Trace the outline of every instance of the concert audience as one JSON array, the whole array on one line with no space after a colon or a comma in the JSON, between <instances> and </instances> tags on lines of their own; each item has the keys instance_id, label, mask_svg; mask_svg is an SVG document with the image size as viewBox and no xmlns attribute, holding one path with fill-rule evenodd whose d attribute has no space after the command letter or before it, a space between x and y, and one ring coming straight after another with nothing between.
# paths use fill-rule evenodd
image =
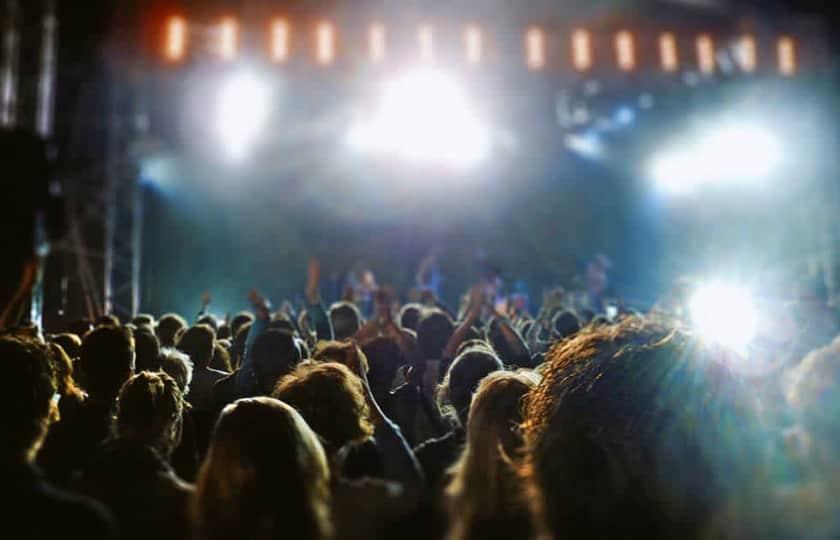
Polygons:
<instances>
[{"instance_id":1,"label":"concert audience","mask_svg":"<svg viewBox=\"0 0 840 540\"><path fill-rule=\"evenodd\" d=\"M574 293L555 288L531 317L522 300L500 297L498 280L480 283L464 295L457 318L432 293L412 292L422 303L399 304L400 296L387 288L352 295L326 309L319 293L320 265L310 265L301 312L284 302L278 310L254 290L249 295L252 310L222 319L209 314L207 294L192 327L178 314L140 315L124 325L114 316L73 323L45 344L31 331L0 339L0 367L8 382L0 407L6 429L3 458L6 521L18 537L222 539L227 538L436 538L771 537L831 538L838 536L840 359L835 312L810 297L790 313L795 323L779 369L756 377L742 370L746 358L695 335L679 309L639 314L624 308L605 311L606 299L576 305Z\"/></svg>"}]
</instances>

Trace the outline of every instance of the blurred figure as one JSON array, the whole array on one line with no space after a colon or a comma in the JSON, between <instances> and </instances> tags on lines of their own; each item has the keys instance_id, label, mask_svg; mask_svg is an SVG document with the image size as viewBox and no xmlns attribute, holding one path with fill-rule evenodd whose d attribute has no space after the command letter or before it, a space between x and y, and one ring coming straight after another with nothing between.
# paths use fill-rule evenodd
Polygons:
<instances>
[{"instance_id":1,"label":"blurred figure","mask_svg":"<svg viewBox=\"0 0 840 540\"><path fill-rule=\"evenodd\" d=\"M173 313L169 313L162 316L157 323L156 332L161 347L175 348L181 334L188 326L186 320L179 315Z\"/></svg>"},{"instance_id":2,"label":"blurred figure","mask_svg":"<svg viewBox=\"0 0 840 540\"><path fill-rule=\"evenodd\" d=\"M256 540L283 538L307 540L324 540L332 537L329 503L329 470L324 452L315 434L295 410L275 399L260 397L240 400L224 409L215 431L209 453L199 475L195 503L196 539L203 540L245 538Z\"/></svg>"},{"instance_id":3,"label":"blurred figure","mask_svg":"<svg viewBox=\"0 0 840 540\"><path fill-rule=\"evenodd\" d=\"M43 345L9 337L0 337L0 360L4 374L12 384L0 394L0 417L5 431L0 443L0 466L3 482L0 492L3 496L3 530L12 537L52 540L65 537L95 539L114 538L112 522L105 509L93 501L57 490L44 480L33 463L50 424L57 416L55 371L47 349Z\"/></svg>"},{"instance_id":4,"label":"blurred figure","mask_svg":"<svg viewBox=\"0 0 840 540\"><path fill-rule=\"evenodd\" d=\"M522 461L523 442L519 429L522 418L522 399L540 380L534 372L495 372L481 380L470 405L467 444L457 463L453 468L453 477L448 489L451 523L448 537L452 539L527 538L532 537L532 529L517 470Z\"/></svg>"},{"instance_id":5,"label":"blurred figure","mask_svg":"<svg viewBox=\"0 0 840 540\"><path fill-rule=\"evenodd\" d=\"M147 539L151 537L178 540L190 537L189 502L194 488L179 478L169 464L169 458L180 442L182 430L182 415L185 404L180 390L175 380L163 373L141 372L127 381L120 392L113 437L101 446L83 471L79 485L82 491L105 504L116 516L123 539Z\"/></svg>"},{"instance_id":6,"label":"blurred figure","mask_svg":"<svg viewBox=\"0 0 840 540\"><path fill-rule=\"evenodd\" d=\"M470 408L474 393L483 379L493 372L503 370L502 361L488 348L476 348L468 349L458 355L438 388L436 397L438 407L451 424L449 432L442 436L428 440L417 446L414 451L425 473L430 488L438 495L443 494L443 487L447 483L446 472L456 462L465 442Z\"/></svg>"},{"instance_id":7,"label":"blurred figure","mask_svg":"<svg viewBox=\"0 0 840 540\"><path fill-rule=\"evenodd\" d=\"M48 442L39 459L39 464L51 480L66 485L74 472L86 464L100 443L110 435L113 418L120 389L134 372L134 343L132 335L127 329L113 326L101 326L89 333L84 339L78 364L81 384L88 396L75 412L64 417L52 428Z\"/></svg>"}]
</instances>

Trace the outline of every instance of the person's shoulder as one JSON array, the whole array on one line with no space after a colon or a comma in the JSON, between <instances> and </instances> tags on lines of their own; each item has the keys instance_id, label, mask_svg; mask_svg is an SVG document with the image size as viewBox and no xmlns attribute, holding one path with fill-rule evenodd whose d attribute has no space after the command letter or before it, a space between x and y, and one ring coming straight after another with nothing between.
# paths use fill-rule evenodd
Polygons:
<instances>
[{"instance_id":1,"label":"person's shoulder","mask_svg":"<svg viewBox=\"0 0 840 540\"><path fill-rule=\"evenodd\" d=\"M46 483L42 483L40 490L44 503L42 507L44 516L48 516L53 522L68 538L107 539L115 537L115 522L109 511L99 502L93 499L58 489Z\"/></svg>"},{"instance_id":2,"label":"person's shoulder","mask_svg":"<svg viewBox=\"0 0 840 540\"><path fill-rule=\"evenodd\" d=\"M415 447L413 451L418 460L422 463L432 460L437 460L442 454L447 456L458 450L462 444L461 438L456 430L452 430L440 437L428 439Z\"/></svg>"}]
</instances>

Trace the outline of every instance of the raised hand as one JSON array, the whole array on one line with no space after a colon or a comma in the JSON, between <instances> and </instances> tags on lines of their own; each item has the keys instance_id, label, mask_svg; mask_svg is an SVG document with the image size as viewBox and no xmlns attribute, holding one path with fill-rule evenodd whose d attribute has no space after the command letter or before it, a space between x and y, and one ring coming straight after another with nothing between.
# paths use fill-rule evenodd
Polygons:
<instances>
[{"instance_id":1,"label":"raised hand","mask_svg":"<svg viewBox=\"0 0 840 540\"><path fill-rule=\"evenodd\" d=\"M311 304L316 304L320 302L320 297L318 291L321 271L320 262L317 258L311 258L308 265L306 287L305 292L307 301Z\"/></svg>"},{"instance_id":2,"label":"raised hand","mask_svg":"<svg viewBox=\"0 0 840 540\"><path fill-rule=\"evenodd\" d=\"M205 291L202 295L202 306L206 308L210 303L211 303L212 297L209 291Z\"/></svg>"},{"instance_id":3,"label":"raised hand","mask_svg":"<svg viewBox=\"0 0 840 540\"><path fill-rule=\"evenodd\" d=\"M248 295L248 299L251 303L254 310L257 316L262 319L270 319L270 304L267 299L262 296L256 289L251 289Z\"/></svg>"}]
</instances>

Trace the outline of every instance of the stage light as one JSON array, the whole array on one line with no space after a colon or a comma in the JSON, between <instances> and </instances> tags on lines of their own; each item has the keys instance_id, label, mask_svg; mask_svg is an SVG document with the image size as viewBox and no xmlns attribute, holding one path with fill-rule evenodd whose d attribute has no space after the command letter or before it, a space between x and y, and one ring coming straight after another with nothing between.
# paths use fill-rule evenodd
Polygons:
<instances>
[{"instance_id":1,"label":"stage light","mask_svg":"<svg viewBox=\"0 0 840 540\"><path fill-rule=\"evenodd\" d=\"M592 55L591 38L590 33L586 30L578 29L572 32L572 62L575 69L579 71L584 71L589 70L592 66Z\"/></svg>"},{"instance_id":2,"label":"stage light","mask_svg":"<svg viewBox=\"0 0 840 540\"><path fill-rule=\"evenodd\" d=\"M232 18L223 18L219 26L219 54L222 59L228 61L234 59L236 55L238 43L238 26L236 21Z\"/></svg>"},{"instance_id":3,"label":"stage light","mask_svg":"<svg viewBox=\"0 0 840 540\"><path fill-rule=\"evenodd\" d=\"M432 27L427 24L423 24L418 29L418 43L420 51L420 60L425 63L430 63L434 62L435 55L434 46L434 36Z\"/></svg>"},{"instance_id":4,"label":"stage light","mask_svg":"<svg viewBox=\"0 0 840 540\"><path fill-rule=\"evenodd\" d=\"M399 76L384 85L376 108L371 116L357 123L351 130L348 142L356 151L387 157L395 157L401 160L420 165L431 165L454 170L465 170L476 166L488 155L490 148L490 136L488 128L481 119L465 93L455 81L442 72L431 69L419 69Z\"/></svg>"},{"instance_id":5,"label":"stage light","mask_svg":"<svg viewBox=\"0 0 840 540\"><path fill-rule=\"evenodd\" d=\"M272 22L271 33L271 57L274 62L279 63L284 63L289 59L290 51L290 27L289 22L285 19L276 19Z\"/></svg>"},{"instance_id":6,"label":"stage light","mask_svg":"<svg viewBox=\"0 0 840 540\"><path fill-rule=\"evenodd\" d=\"M764 126L742 122L720 123L702 133L694 134L655 157L650 166L650 176L660 191L671 194L682 195L691 193L702 187L712 186L757 184L767 180L783 163L783 146L773 131Z\"/></svg>"},{"instance_id":7,"label":"stage light","mask_svg":"<svg viewBox=\"0 0 840 540\"><path fill-rule=\"evenodd\" d=\"M482 57L482 48L483 44L482 39L482 34L480 28L476 25L470 25L465 29L464 38L467 62L473 65L480 64Z\"/></svg>"},{"instance_id":8,"label":"stage light","mask_svg":"<svg viewBox=\"0 0 840 540\"><path fill-rule=\"evenodd\" d=\"M779 38L777 45L778 66L780 73L786 76L791 76L795 74L797 69L796 49L794 39L785 35L784 37Z\"/></svg>"},{"instance_id":9,"label":"stage light","mask_svg":"<svg viewBox=\"0 0 840 540\"><path fill-rule=\"evenodd\" d=\"M217 99L216 106L215 132L229 158L236 161L246 158L262 132L270 112L271 98L269 85L251 72L240 72L232 75L222 83Z\"/></svg>"},{"instance_id":10,"label":"stage light","mask_svg":"<svg viewBox=\"0 0 840 540\"><path fill-rule=\"evenodd\" d=\"M386 51L386 33L384 25L380 23L375 23L370 26L368 36L371 61L375 63L381 62L384 60Z\"/></svg>"},{"instance_id":11,"label":"stage light","mask_svg":"<svg viewBox=\"0 0 840 540\"><path fill-rule=\"evenodd\" d=\"M679 59L677 43L675 36L671 33L662 33L659 38L659 48L661 65L663 70L667 72L676 72L679 68Z\"/></svg>"},{"instance_id":12,"label":"stage light","mask_svg":"<svg viewBox=\"0 0 840 540\"><path fill-rule=\"evenodd\" d=\"M175 62L181 61L184 57L186 52L187 35L188 31L186 19L178 16L174 16L169 19L167 23L166 32L165 57L169 60Z\"/></svg>"},{"instance_id":13,"label":"stage light","mask_svg":"<svg viewBox=\"0 0 840 540\"><path fill-rule=\"evenodd\" d=\"M758 313L750 292L741 286L717 281L713 281L697 288L690 298L688 307L692 326L700 338L725 347L741 354L745 354L757 331L758 323Z\"/></svg>"},{"instance_id":14,"label":"stage light","mask_svg":"<svg viewBox=\"0 0 840 540\"><path fill-rule=\"evenodd\" d=\"M628 31L621 31L616 34L615 39L616 56L619 69L627 72L635 68L635 60L634 39L632 34Z\"/></svg>"},{"instance_id":15,"label":"stage light","mask_svg":"<svg viewBox=\"0 0 840 540\"><path fill-rule=\"evenodd\" d=\"M705 34L698 36L696 44L698 59L698 66L700 71L705 74L710 74L714 73L716 61L715 56L714 41L710 36Z\"/></svg>"},{"instance_id":16,"label":"stage light","mask_svg":"<svg viewBox=\"0 0 840 540\"><path fill-rule=\"evenodd\" d=\"M527 30L525 40L526 62L529 69L535 71L543 69L546 63L545 48L545 37L544 33L540 28L532 27Z\"/></svg>"},{"instance_id":17,"label":"stage light","mask_svg":"<svg viewBox=\"0 0 840 540\"><path fill-rule=\"evenodd\" d=\"M750 35L744 35L738 41L736 51L736 57L741 68L745 72L750 73L754 72L757 66L757 54L755 38Z\"/></svg>"},{"instance_id":18,"label":"stage light","mask_svg":"<svg viewBox=\"0 0 840 540\"><path fill-rule=\"evenodd\" d=\"M324 65L328 65L334 62L335 58L335 33L333 25L328 22L319 22L316 27L316 59L319 64Z\"/></svg>"}]
</instances>

